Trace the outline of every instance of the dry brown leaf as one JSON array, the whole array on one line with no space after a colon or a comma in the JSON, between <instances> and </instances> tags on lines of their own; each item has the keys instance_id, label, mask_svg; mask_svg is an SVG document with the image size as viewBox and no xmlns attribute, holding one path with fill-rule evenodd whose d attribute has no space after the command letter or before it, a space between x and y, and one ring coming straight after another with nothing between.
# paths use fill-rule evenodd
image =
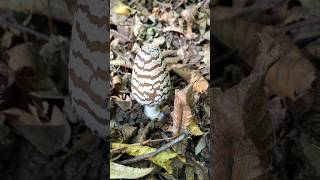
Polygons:
<instances>
[{"instance_id":1,"label":"dry brown leaf","mask_svg":"<svg viewBox=\"0 0 320 180\"><path fill-rule=\"evenodd\" d=\"M122 81L120 76L119 75L115 75L117 76L112 77L112 82L113 88L115 88L117 92L119 92L121 88L122 84Z\"/></svg>"},{"instance_id":2,"label":"dry brown leaf","mask_svg":"<svg viewBox=\"0 0 320 180\"><path fill-rule=\"evenodd\" d=\"M131 126L127 124L124 124L126 125L120 127L114 128L112 128L112 138L114 139L110 140L113 142L120 143L125 143L128 139L134 135L135 135L134 132L136 131L137 127Z\"/></svg>"},{"instance_id":3,"label":"dry brown leaf","mask_svg":"<svg viewBox=\"0 0 320 180\"><path fill-rule=\"evenodd\" d=\"M19 133L20 133L32 144L41 152L48 155L52 155L56 153L65 147L65 146L69 141L71 133L70 127L68 123L63 116L62 112L55 106L54 106L52 111L51 122L47 123L41 122L37 117L30 113L20 109L14 108L8 109L2 112L7 116L7 122Z\"/></svg>"},{"instance_id":4,"label":"dry brown leaf","mask_svg":"<svg viewBox=\"0 0 320 180\"><path fill-rule=\"evenodd\" d=\"M186 20L187 24L187 29L185 35L187 39L193 39L197 37L198 35L192 32L192 28L195 22L195 16L197 12L198 7L196 6L191 6L187 8L181 12L181 16Z\"/></svg>"},{"instance_id":5,"label":"dry brown leaf","mask_svg":"<svg viewBox=\"0 0 320 180\"><path fill-rule=\"evenodd\" d=\"M234 20L230 20L226 21L215 21L216 28L214 30L215 36L222 40L228 46L238 51L240 56L249 64L253 67L255 66L257 54L257 46L260 41L256 38L258 33L265 33L274 37L275 44L279 44L281 49L279 60L271 67L267 75L266 82L271 90L276 94L283 97L288 97L294 100L307 93L311 90L311 85L315 78L315 68L309 60L305 57L301 51L288 37L269 26L264 26L257 24Z\"/></svg>"},{"instance_id":6,"label":"dry brown leaf","mask_svg":"<svg viewBox=\"0 0 320 180\"><path fill-rule=\"evenodd\" d=\"M193 86L193 89L198 92L200 93L204 93L207 92L209 85L208 81L198 72L194 71L191 72L191 77L190 82Z\"/></svg>"},{"instance_id":7,"label":"dry brown leaf","mask_svg":"<svg viewBox=\"0 0 320 180\"><path fill-rule=\"evenodd\" d=\"M31 71L31 72L27 74L35 74L36 70L36 67L34 59L35 59L35 55L32 51L32 45L29 43L25 43L15 46L8 51L9 59L8 64L11 69L16 73L22 71Z\"/></svg>"},{"instance_id":8,"label":"dry brown leaf","mask_svg":"<svg viewBox=\"0 0 320 180\"><path fill-rule=\"evenodd\" d=\"M117 96L111 96L111 98L114 102L116 104L124 111L125 111L129 110L132 106L132 101L130 97L131 96L125 95L124 94L125 98L121 98Z\"/></svg>"},{"instance_id":9,"label":"dry brown leaf","mask_svg":"<svg viewBox=\"0 0 320 180\"><path fill-rule=\"evenodd\" d=\"M173 64L175 65L171 65L170 68L185 80L191 84L193 88L196 92L203 93L207 92L209 85L208 81L197 71L196 70L192 70L186 66L182 64Z\"/></svg>"},{"instance_id":10,"label":"dry brown leaf","mask_svg":"<svg viewBox=\"0 0 320 180\"><path fill-rule=\"evenodd\" d=\"M29 92L30 91L57 91L56 85L53 81L49 75L49 71L45 71L43 66L46 66L47 64L40 62L35 51L35 47L30 43L24 43L16 46L12 48L8 51L9 57L8 65L14 73L16 82L19 87L25 91Z\"/></svg>"},{"instance_id":11,"label":"dry brown leaf","mask_svg":"<svg viewBox=\"0 0 320 180\"><path fill-rule=\"evenodd\" d=\"M211 98L213 107L213 117L214 121L213 128L213 146L215 147L213 151L213 160L214 172L216 173L215 178L220 179L226 179L245 180L270 178L271 176L265 173L271 164L271 151L274 141L273 137L274 131L271 118L268 109L267 98L264 92L264 81L266 73L271 64L278 59L280 51L279 46L274 46L273 40L270 36L264 35L260 35L260 44L259 48L260 52L256 65L250 76L243 80L235 87L227 90L223 92L219 89L213 89L213 98Z\"/></svg>"},{"instance_id":12,"label":"dry brown leaf","mask_svg":"<svg viewBox=\"0 0 320 180\"><path fill-rule=\"evenodd\" d=\"M190 106L192 107L192 106L194 102L193 94L191 86L188 86L181 90L175 90L174 109L171 113L171 116L173 120L173 124L171 130L173 131L174 135L177 135L187 129L191 122L193 117L192 112Z\"/></svg>"},{"instance_id":13,"label":"dry brown leaf","mask_svg":"<svg viewBox=\"0 0 320 180\"><path fill-rule=\"evenodd\" d=\"M6 11L10 10L20 12L28 12L34 14L41 14L51 18L63 21L71 24L72 22L73 13L70 11L74 10L75 6L75 1L73 0L67 0L69 1L63 0L11 0L9 1L0 1L0 10L4 10ZM67 6L70 5L70 7ZM51 12L56 12L54 13Z\"/></svg>"}]
</instances>

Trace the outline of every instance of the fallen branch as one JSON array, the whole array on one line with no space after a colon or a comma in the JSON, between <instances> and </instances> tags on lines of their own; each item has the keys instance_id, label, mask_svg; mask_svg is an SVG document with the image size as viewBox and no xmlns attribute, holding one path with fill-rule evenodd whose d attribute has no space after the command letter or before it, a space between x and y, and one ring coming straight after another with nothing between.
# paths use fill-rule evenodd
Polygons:
<instances>
[{"instance_id":1,"label":"fallen branch","mask_svg":"<svg viewBox=\"0 0 320 180\"><path fill-rule=\"evenodd\" d=\"M129 164L133 163L146 159L150 158L165 150L169 149L172 146L189 137L191 135L187 132L185 132L183 133L175 139L161 147L155 151L150 153L139 156L137 156L131 159L121 161L120 164Z\"/></svg>"},{"instance_id":2,"label":"fallen branch","mask_svg":"<svg viewBox=\"0 0 320 180\"><path fill-rule=\"evenodd\" d=\"M44 41L49 41L49 36L46 35L38 32L32 29L26 27L19 24L14 23L4 22L0 21L0 26L3 28L8 28L8 27L17 29L21 31L32 35L39 39L46 40Z\"/></svg>"}]
</instances>

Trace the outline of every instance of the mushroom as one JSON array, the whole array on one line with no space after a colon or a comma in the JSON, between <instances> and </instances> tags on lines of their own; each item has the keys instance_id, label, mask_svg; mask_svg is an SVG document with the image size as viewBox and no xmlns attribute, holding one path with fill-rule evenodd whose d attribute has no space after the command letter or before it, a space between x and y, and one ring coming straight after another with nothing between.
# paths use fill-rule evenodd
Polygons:
<instances>
[{"instance_id":1,"label":"mushroom","mask_svg":"<svg viewBox=\"0 0 320 180\"><path fill-rule=\"evenodd\" d=\"M167 100L171 89L171 83L169 73L166 62L165 62L160 49L157 45L153 44L146 44L141 47L135 58L132 70L132 82L131 86L132 94L135 100L139 103L144 106L144 114L152 120L158 119L160 120L165 116L160 110L160 106L163 102Z\"/></svg>"}]
</instances>

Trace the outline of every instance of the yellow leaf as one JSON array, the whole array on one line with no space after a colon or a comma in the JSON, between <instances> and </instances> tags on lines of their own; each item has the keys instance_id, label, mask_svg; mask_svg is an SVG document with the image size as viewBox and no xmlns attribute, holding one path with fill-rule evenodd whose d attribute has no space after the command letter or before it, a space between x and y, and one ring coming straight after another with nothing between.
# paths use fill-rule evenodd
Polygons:
<instances>
[{"instance_id":1,"label":"yellow leaf","mask_svg":"<svg viewBox=\"0 0 320 180\"><path fill-rule=\"evenodd\" d=\"M135 168L127 166L126 166L112 162L110 162L110 179L137 179L147 175L151 173L153 169L154 168Z\"/></svg>"},{"instance_id":2,"label":"yellow leaf","mask_svg":"<svg viewBox=\"0 0 320 180\"><path fill-rule=\"evenodd\" d=\"M197 123L193 120L192 120L189 125L188 128L188 129L192 135L196 136L200 136L204 134L201 130Z\"/></svg>"},{"instance_id":3,"label":"yellow leaf","mask_svg":"<svg viewBox=\"0 0 320 180\"><path fill-rule=\"evenodd\" d=\"M149 158L148 160L149 160L155 164L163 168L170 174L172 174L174 169L171 164L172 163L171 159L175 158L178 154L174 152L170 151L163 151L153 157ZM138 156L150 153L156 151L156 149L151 147L138 145L134 145L117 143L112 143L112 149L116 149L127 148L123 151L128 154L132 156Z\"/></svg>"},{"instance_id":4,"label":"yellow leaf","mask_svg":"<svg viewBox=\"0 0 320 180\"><path fill-rule=\"evenodd\" d=\"M131 12L130 7L123 4L118 4L120 5L115 6L113 10L116 14L126 16L130 16Z\"/></svg>"}]
</instances>

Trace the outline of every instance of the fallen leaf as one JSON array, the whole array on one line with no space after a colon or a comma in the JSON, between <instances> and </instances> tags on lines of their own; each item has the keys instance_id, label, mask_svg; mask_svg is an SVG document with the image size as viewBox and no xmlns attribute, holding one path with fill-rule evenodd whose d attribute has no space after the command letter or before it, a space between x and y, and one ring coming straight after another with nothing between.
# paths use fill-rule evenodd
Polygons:
<instances>
[{"instance_id":1,"label":"fallen leaf","mask_svg":"<svg viewBox=\"0 0 320 180\"><path fill-rule=\"evenodd\" d=\"M174 152L170 151L163 151L153 157L149 158L150 161L163 168L170 174L172 174L174 169L174 168L171 163L173 158L177 157L178 154ZM128 144L112 143L112 149L116 149L125 148L124 152L132 156L137 156L147 154L156 151L156 149L147 146L133 145Z\"/></svg>"},{"instance_id":2,"label":"fallen leaf","mask_svg":"<svg viewBox=\"0 0 320 180\"><path fill-rule=\"evenodd\" d=\"M219 89L213 89L213 97L211 98L213 109L213 117L214 121L213 125L213 146L215 147L213 151L213 171L217 172L215 178L220 179L234 179L241 180L270 178L271 175L265 173L271 165L272 154L271 151L274 144L274 137L275 131L268 109L268 100L264 90L264 83L267 72L270 67L277 60L280 55L280 50L279 45L274 44L274 40L271 36L264 34L260 34L259 54L256 65L249 76L243 80L238 85L223 92Z\"/></svg>"},{"instance_id":3,"label":"fallen leaf","mask_svg":"<svg viewBox=\"0 0 320 180\"><path fill-rule=\"evenodd\" d=\"M185 80L191 84L192 84L194 90L200 93L206 93L209 86L209 85L208 81L196 70L192 70L185 65L181 64L174 64L170 66L170 68Z\"/></svg>"},{"instance_id":4,"label":"fallen leaf","mask_svg":"<svg viewBox=\"0 0 320 180\"><path fill-rule=\"evenodd\" d=\"M264 26L254 23L236 20L227 20L223 21L215 21L216 28L214 28L214 35L229 47L238 51L239 56L243 58L251 67L254 67L258 53L257 47L259 43L257 36L258 33L264 33L274 37L274 43L280 45L280 56L276 63L269 69L266 79L266 83L275 94L282 97L288 97L294 100L304 95L309 93L312 88L312 83L316 76L316 70L314 66L304 55L301 51L294 43L292 40L282 33L278 32L278 30L269 26ZM247 32L246 36L242 36L243 32Z\"/></svg>"},{"instance_id":5,"label":"fallen leaf","mask_svg":"<svg viewBox=\"0 0 320 180\"><path fill-rule=\"evenodd\" d=\"M135 168L127 166L122 165L117 163L111 162L110 163L110 179L137 179L145 176L151 173L152 172L154 168Z\"/></svg>"},{"instance_id":6,"label":"fallen leaf","mask_svg":"<svg viewBox=\"0 0 320 180\"><path fill-rule=\"evenodd\" d=\"M191 134L195 136L199 136L203 135L203 133L200 128L199 125L194 121L196 120L192 120L189 125L187 129L189 130Z\"/></svg>"},{"instance_id":7,"label":"fallen leaf","mask_svg":"<svg viewBox=\"0 0 320 180\"><path fill-rule=\"evenodd\" d=\"M122 3L120 2L122 1L115 1L115 4L113 8L112 9L113 12L119 15L126 16L130 16L131 12L131 8L128 6Z\"/></svg>"},{"instance_id":8,"label":"fallen leaf","mask_svg":"<svg viewBox=\"0 0 320 180\"><path fill-rule=\"evenodd\" d=\"M48 155L52 155L56 153L65 147L65 145L69 142L70 138L71 131L68 122L64 119L63 115L60 110L55 106L52 113L51 122L47 123L43 123L36 117L30 113L20 109L14 108L8 109L3 111L7 118L7 122L12 126L14 130L21 134L23 136L41 152Z\"/></svg>"},{"instance_id":9,"label":"fallen leaf","mask_svg":"<svg viewBox=\"0 0 320 180\"><path fill-rule=\"evenodd\" d=\"M196 136L201 135L202 135L202 132L196 123L192 113L191 108L192 107L194 106L195 100L191 86L190 85L181 90L175 90L174 109L174 110L170 113L173 120L173 124L171 128L169 129L175 134L173 135L177 135L179 134L185 130L190 130L191 134Z\"/></svg>"},{"instance_id":10,"label":"fallen leaf","mask_svg":"<svg viewBox=\"0 0 320 180\"><path fill-rule=\"evenodd\" d=\"M207 147L208 143L207 145L207 139L206 141L207 135L209 133L207 133L201 137L198 143L195 148L195 155L198 155L203 149Z\"/></svg>"},{"instance_id":11,"label":"fallen leaf","mask_svg":"<svg viewBox=\"0 0 320 180\"><path fill-rule=\"evenodd\" d=\"M111 96L112 101L116 104L124 111L125 111L129 110L132 106L132 101L130 97L131 96L125 95L125 99L123 99L117 96Z\"/></svg>"},{"instance_id":12,"label":"fallen leaf","mask_svg":"<svg viewBox=\"0 0 320 180\"><path fill-rule=\"evenodd\" d=\"M16 81L19 87L25 91L52 91L56 90L56 85L46 72L40 74L39 69L42 68L37 61L36 54L33 47L31 43L23 43L12 48L8 51L9 57L8 65L14 73Z\"/></svg>"},{"instance_id":13,"label":"fallen leaf","mask_svg":"<svg viewBox=\"0 0 320 180\"><path fill-rule=\"evenodd\" d=\"M112 128L112 142L122 143L124 142L134 135L135 130L136 132L137 127L131 126L127 124L124 125L116 128Z\"/></svg>"},{"instance_id":14,"label":"fallen leaf","mask_svg":"<svg viewBox=\"0 0 320 180\"><path fill-rule=\"evenodd\" d=\"M191 75L190 83L193 84L193 89L198 92L200 93L204 93L207 92L209 85L208 81L198 72L197 71L193 71L192 70Z\"/></svg>"},{"instance_id":15,"label":"fallen leaf","mask_svg":"<svg viewBox=\"0 0 320 180\"><path fill-rule=\"evenodd\" d=\"M35 55L32 50L32 44L28 43L25 43L15 46L8 51L9 59L8 64L11 69L16 73L18 73L22 71L28 71L24 73L30 72L27 74L22 74L22 76L28 76L36 74Z\"/></svg>"}]
</instances>

